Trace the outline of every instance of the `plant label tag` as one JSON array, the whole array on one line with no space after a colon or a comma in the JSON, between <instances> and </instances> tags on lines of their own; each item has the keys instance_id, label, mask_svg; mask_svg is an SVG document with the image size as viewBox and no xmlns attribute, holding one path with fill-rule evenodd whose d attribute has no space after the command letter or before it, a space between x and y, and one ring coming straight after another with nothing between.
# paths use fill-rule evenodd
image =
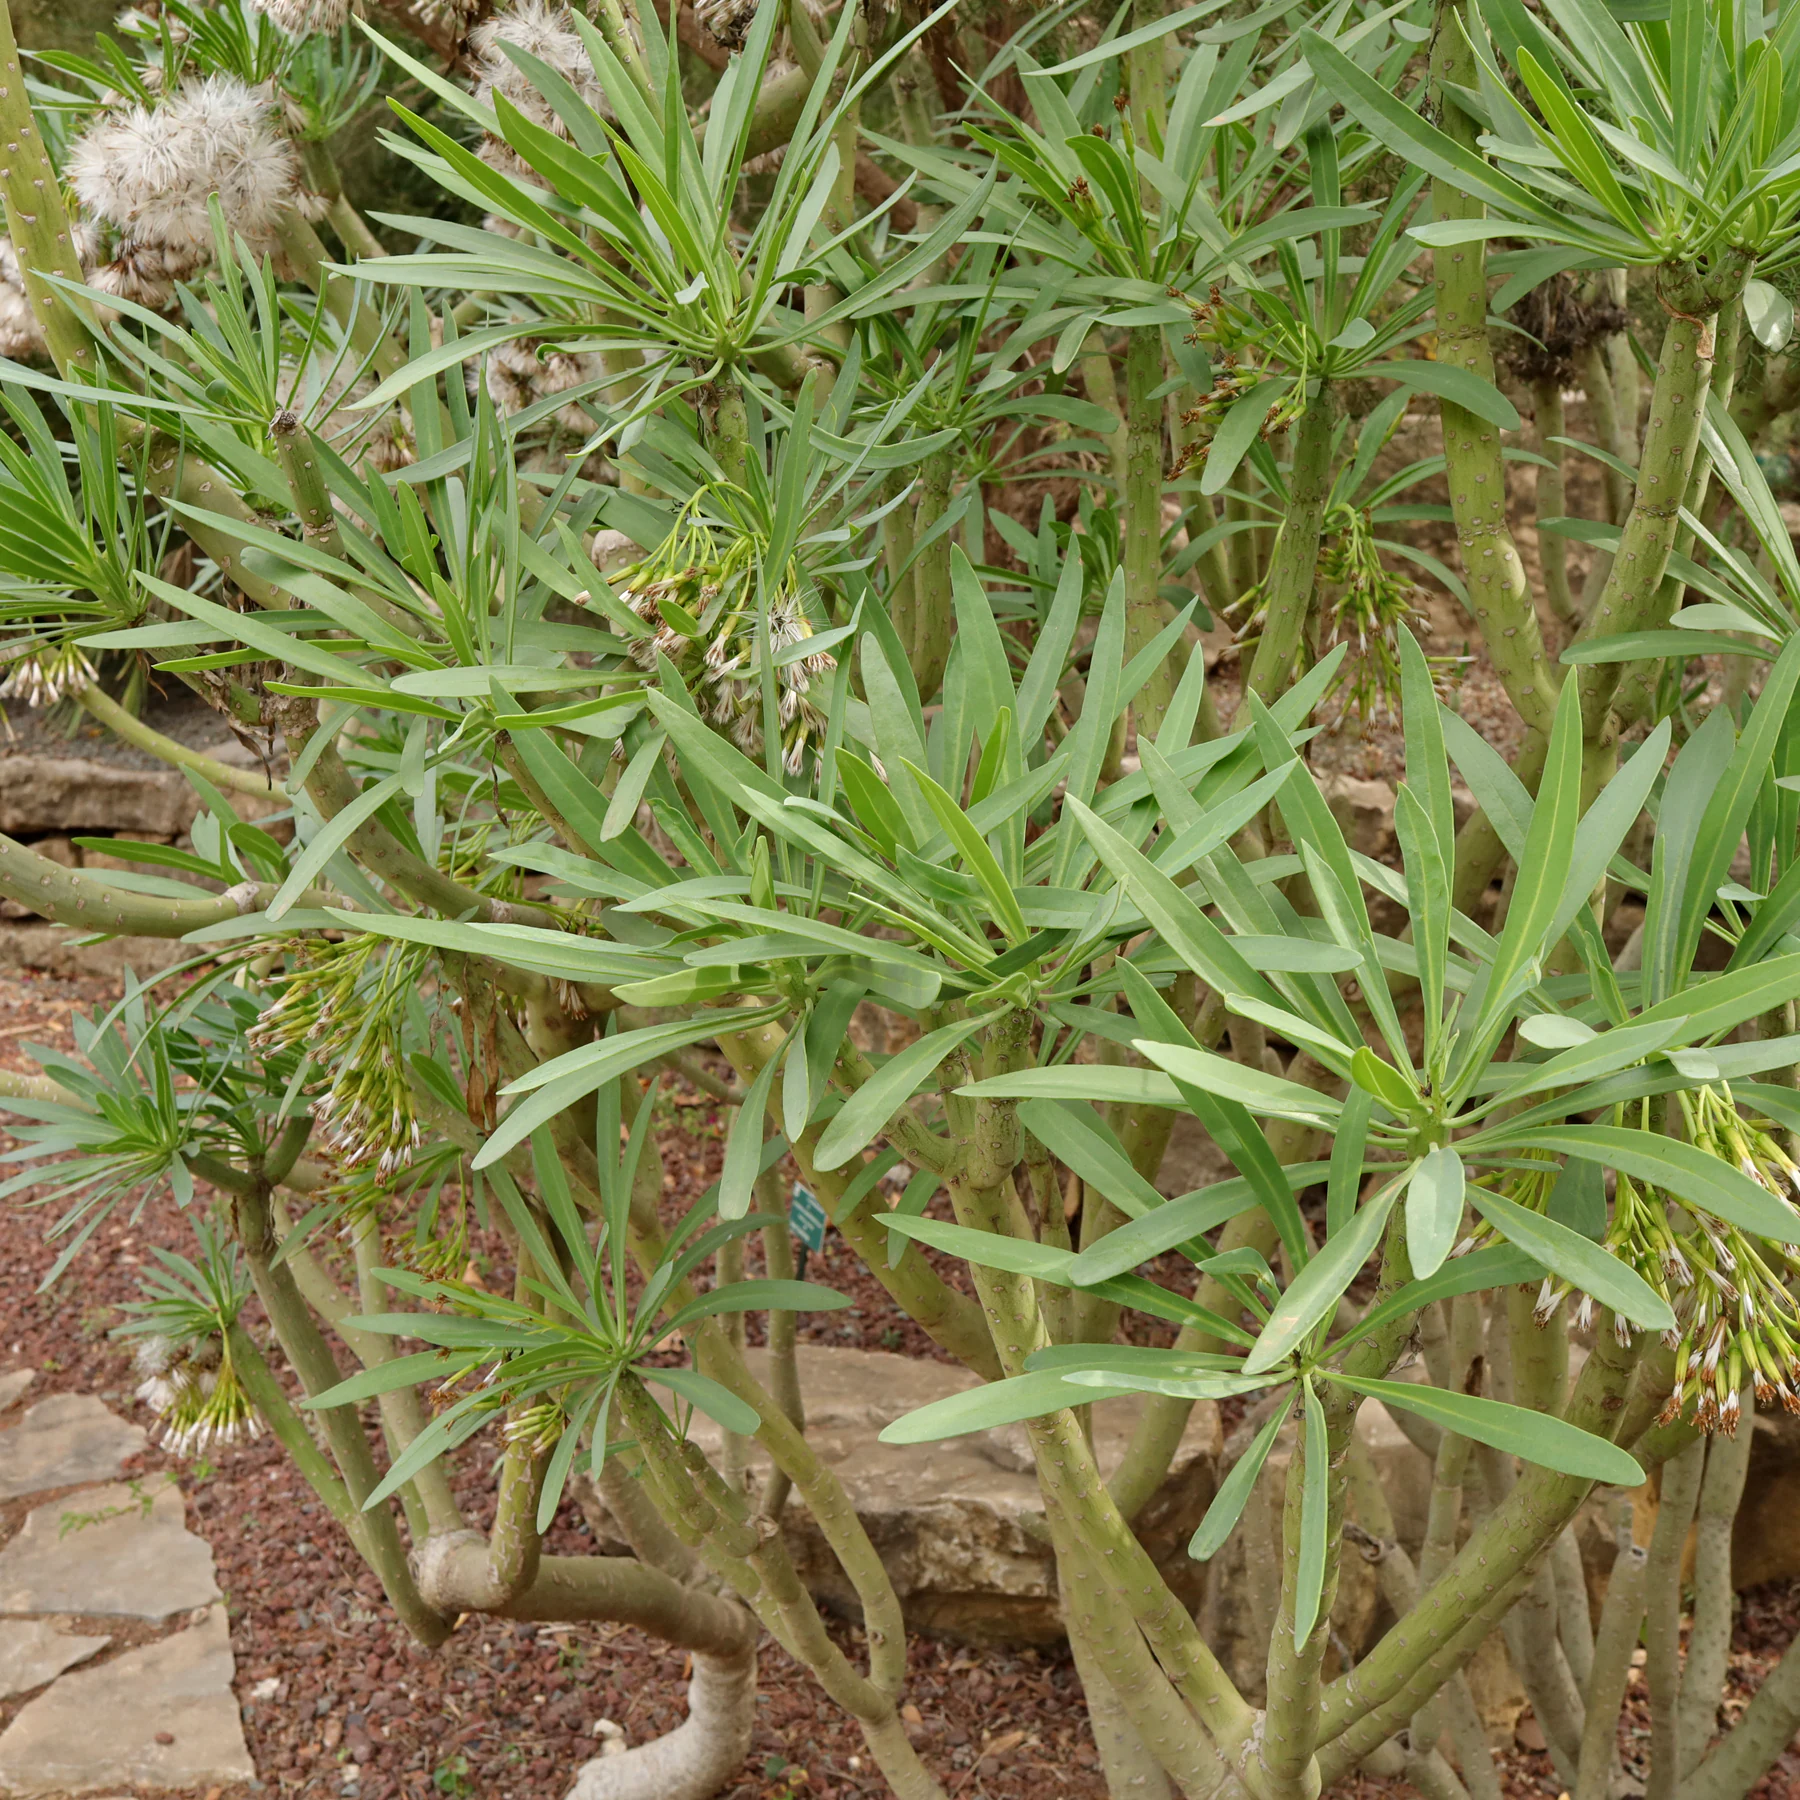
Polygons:
<instances>
[{"instance_id":1,"label":"plant label tag","mask_svg":"<svg viewBox=\"0 0 1800 1800\"><path fill-rule=\"evenodd\" d=\"M811 1252L818 1253L823 1249L828 1220L826 1212L818 1199L810 1189L796 1181L793 1188L788 1217L791 1230L796 1240Z\"/></svg>"}]
</instances>

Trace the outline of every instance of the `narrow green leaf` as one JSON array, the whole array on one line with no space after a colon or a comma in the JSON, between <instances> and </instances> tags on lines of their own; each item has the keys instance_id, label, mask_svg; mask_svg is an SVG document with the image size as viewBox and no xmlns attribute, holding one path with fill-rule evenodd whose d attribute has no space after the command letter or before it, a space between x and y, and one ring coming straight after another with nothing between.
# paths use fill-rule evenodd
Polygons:
<instances>
[{"instance_id":1,"label":"narrow green leaf","mask_svg":"<svg viewBox=\"0 0 1800 1800\"><path fill-rule=\"evenodd\" d=\"M1242 1514L1262 1469L1287 1419L1288 1407L1277 1407L1249 1448L1238 1460L1219 1487L1205 1516L1189 1542L1188 1555L1196 1561L1207 1562L1223 1545Z\"/></svg>"},{"instance_id":2,"label":"narrow green leaf","mask_svg":"<svg viewBox=\"0 0 1800 1800\"><path fill-rule=\"evenodd\" d=\"M1508 1239L1553 1273L1645 1330L1662 1331L1675 1329L1675 1317L1667 1303L1634 1270L1583 1235L1551 1219L1477 1185L1470 1190L1470 1198L1481 1215Z\"/></svg>"},{"instance_id":3,"label":"narrow green leaf","mask_svg":"<svg viewBox=\"0 0 1800 1800\"><path fill-rule=\"evenodd\" d=\"M1302 1495L1299 1550L1295 1576L1293 1632L1296 1651L1303 1647L1317 1624L1321 1606L1324 1570L1329 1546L1329 1458L1327 1429L1323 1409L1309 1377L1301 1382L1304 1413Z\"/></svg>"},{"instance_id":4,"label":"narrow green leaf","mask_svg":"<svg viewBox=\"0 0 1800 1800\"><path fill-rule=\"evenodd\" d=\"M1266 1372L1284 1361L1322 1320L1328 1317L1372 1254L1401 1190L1401 1180L1391 1181L1359 1209L1351 1221L1317 1252L1279 1299L1245 1364L1246 1374Z\"/></svg>"},{"instance_id":5,"label":"narrow green leaf","mask_svg":"<svg viewBox=\"0 0 1800 1800\"><path fill-rule=\"evenodd\" d=\"M882 1442L904 1444L932 1442L1032 1419L1075 1405L1123 1395L1129 1390L1121 1388L1099 1389L1070 1387L1059 1370L1044 1370L1011 1377L928 1403L886 1426L879 1435Z\"/></svg>"},{"instance_id":6,"label":"narrow green leaf","mask_svg":"<svg viewBox=\"0 0 1800 1800\"><path fill-rule=\"evenodd\" d=\"M1522 1128L1520 1140L1538 1148L1584 1158L1621 1171L1642 1182L1660 1186L1683 1201L1737 1225L1749 1233L1785 1243L1800 1243L1800 1211L1728 1163L1683 1141L1629 1128L1580 1124ZM1495 1147L1508 1147L1511 1141L1503 1131L1486 1142Z\"/></svg>"},{"instance_id":7,"label":"narrow green leaf","mask_svg":"<svg viewBox=\"0 0 1800 1800\"><path fill-rule=\"evenodd\" d=\"M886 1061L846 1102L821 1135L814 1157L815 1166L826 1170L837 1169L866 1147L913 1093L919 1084L944 1058L986 1024L993 1015L952 1022L926 1035Z\"/></svg>"},{"instance_id":8,"label":"narrow green leaf","mask_svg":"<svg viewBox=\"0 0 1800 1800\"><path fill-rule=\"evenodd\" d=\"M718 1208L720 1219L731 1221L747 1215L761 1164L768 1101L780 1060L771 1056L754 1078L729 1130L720 1181Z\"/></svg>"},{"instance_id":9,"label":"narrow green leaf","mask_svg":"<svg viewBox=\"0 0 1800 1800\"><path fill-rule=\"evenodd\" d=\"M1411 1383L1352 1377L1333 1370L1323 1370L1324 1377L1359 1393L1418 1415L1441 1428L1520 1457L1529 1462L1589 1481L1628 1487L1642 1485L1644 1471L1626 1451L1551 1414L1541 1413L1484 1398Z\"/></svg>"}]
</instances>

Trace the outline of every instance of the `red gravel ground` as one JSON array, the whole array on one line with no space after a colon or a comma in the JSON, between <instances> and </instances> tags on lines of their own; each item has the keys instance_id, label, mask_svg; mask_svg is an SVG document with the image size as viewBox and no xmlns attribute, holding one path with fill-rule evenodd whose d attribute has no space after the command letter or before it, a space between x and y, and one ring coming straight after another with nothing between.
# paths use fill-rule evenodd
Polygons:
<instances>
[{"instance_id":1,"label":"red gravel ground","mask_svg":"<svg viewBox=\"0 0 1800 1800\"><path fill-rule=\"evenodd\" d=\"M212 1544L228 1606L246 1734L262 1780L251 1789L192 1790L183 1800L245 1800L246 1793L369 1800L561 1800L576 1766L599 1749L596 1723L614 1720L634 1743L675 1726L685 1714L683 1658L629 1628L536 1627L468 1616L441 1650L421 1652L390 1619L378 1588L276 1447L265 1439L181 1474L191 1526ZM915 1638L905 1713L914 1738L955 1800L1105 1800L1078 1684L1066 1655L980 1650ZM126 1348L108 1336L153 1245L187 1248L189 1228L166 1195L132 1218L116 1214L53 1291L35 1291L53 1256L42 1242L43 1212L0 1207L0 1368L33 1365L41 1372L33 1393L88 1391L147 1427ZM887 1794L853 1726L777 1648L765 1644L755 1747L726 1800L850 1800ZM0 1066L29 1067L19 1043L27 1037L69 1048L68 1016L117 998L113 983L0 974ZM854 1311L814 1318L807 1329L828 1340L916 1355L936 1353L851 1256L827 1249L808 1273L853 1295ZM1738 1711L1800 1624L1800 1581L1746 1595L1734 1646L1726 1712ZM715 1178L721 1148L707 1102L682 1107L664 1145L672 1211ZM1509 1800L1561 1791L1547 1757L1519 1746L1503 1759ZM491 1517L488 1454L479 1439L462 1453L457 1490L473 1524ZM1790 1754L1758 1789L1758 1800L1800 1800L1800 1755ZM585 1522L566 1504L549 1540L563 1554L594 1547ZM1621 1723L1621 1749L1641 1757L1646 1724L1640 1683ZM1334 1789L1337 1800L1407 1790L1362 1778ZM27 1503L0 1508L0 1539L16 1529ZM163 1479L169 1463L152 1449L137 1473ZM846 1653L860 1657L854 1628L839 1627ZM25 1702L0 1703L0 1730Z\"/></svg>"}]
</instances>

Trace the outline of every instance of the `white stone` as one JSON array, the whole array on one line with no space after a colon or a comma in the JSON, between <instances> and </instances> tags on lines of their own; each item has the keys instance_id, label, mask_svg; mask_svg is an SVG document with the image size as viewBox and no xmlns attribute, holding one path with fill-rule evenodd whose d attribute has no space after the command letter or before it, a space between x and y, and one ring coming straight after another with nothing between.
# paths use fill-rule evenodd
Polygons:
<instances>
[{"instance_id":1,"label":"white stone","mask_svg":"<svg viewBox=\"0 0 1800 1800\"><path fill-rule=\"evenodd\" d=\"M0 1374L0 1413L9 1408L27 1392L35 1379L36 1370L30 1369L17 1369Z\"/></svg>"},{"instance_id":2,"label":"white stone","mask_svg":"<svg viewBox=\"0 0 1800 1800\"><path fill-rule=\"evenodd\" d=\"M33 1619L28 1621L0 1620L0 1700L32 1690L57 1677L62 1671L93 1656L112 1640L106 1636L82 1636L61 1631L48 1620Z\"/></svg>"},{"instance_id":3,"label":"white stone","mask_svg":"<svg viewBox=\"0 0 1800 1800\"><path fill-rule=\"evenodd\" d=\"M145 1450L147 1433L119 1418L93 1396L58 1393L32 1405L18 1425L0 1434L0 1500L117 1477L127 1460Z\"/></svg>"},{"instance_id":4,"label":"white stone","mask_svg":"<svg viewBox=\"0 0 1800 1800\"><path fill-rule=\"evenodd\" d=\"M231 1685L234 1668L225 1614L215 1607L202 1624L125 1653L94 1669L69 1673L24 1708L0 1739L0 1790L18 1800L54 1794L86 1794L132 1784L163 1790L249 1781L255 1777Z\"/></svg>"},{"instance_id":5,"label":"white stone","mask_svg":"<svg viewBox=\"0 0 1800 1800\"><path fill-rule=\"evenodd\" d=\"M110 1615L162 1619L220 1598L210 1546L186 1530L181 1493L171 1485L121 1484L79 1492L31 1511L22 1530L0 1552L0 1613Z\"/></svg>"}]
</instances>

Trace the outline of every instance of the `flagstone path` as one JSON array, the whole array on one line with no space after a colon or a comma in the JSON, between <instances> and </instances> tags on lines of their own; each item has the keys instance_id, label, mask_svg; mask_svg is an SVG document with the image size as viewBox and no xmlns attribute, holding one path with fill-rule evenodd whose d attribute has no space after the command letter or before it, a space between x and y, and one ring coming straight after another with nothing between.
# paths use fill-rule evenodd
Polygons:
<instances>
[{"instance_id":1,"label":"flagstone path","mask_svg":"<svg viewBox=\"0 0 1800 1800\"><path fill-rule=\"evenodd\" d=\"M146 1448L146 1434L91 1396L62 1393L30 1403L31 1370L0 1371L0 1704L12 1714L0 1737L0 1800L87 1796L124 1800L123 1789L226 1791L255 1780L232 1685L234 1667L225 1610L209 1546L186 1529L183 1496L167 1475L121 1480L131 1459Z\"/></svg>"}]
</instances>

